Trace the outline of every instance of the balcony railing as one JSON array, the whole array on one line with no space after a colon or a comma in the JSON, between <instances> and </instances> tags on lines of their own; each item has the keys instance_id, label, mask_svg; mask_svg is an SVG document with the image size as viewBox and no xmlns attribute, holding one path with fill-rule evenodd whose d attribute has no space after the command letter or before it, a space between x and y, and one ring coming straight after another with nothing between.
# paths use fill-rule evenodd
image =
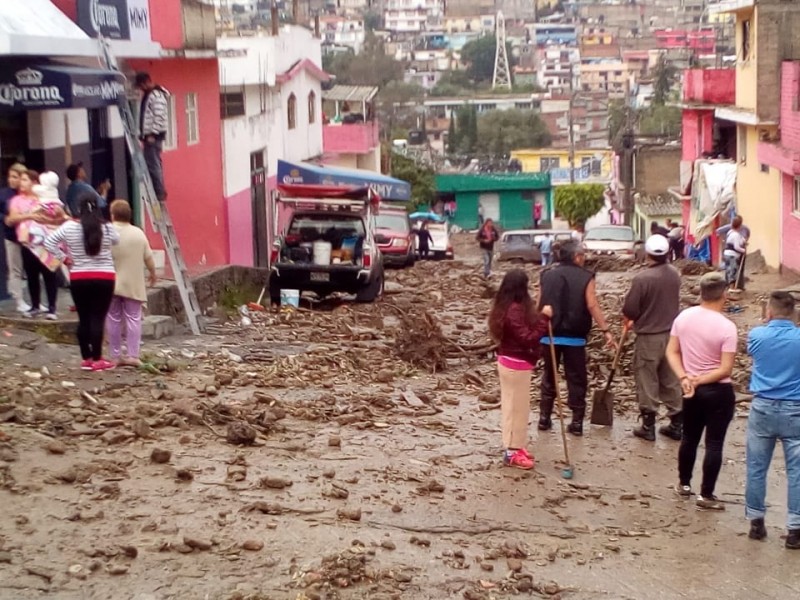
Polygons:
<instances>
[{"instance_id":1,"label":"balcony railing","mask_svg":"<svg viewBox=\"0 0 800 600\"><path fill-rule=\"evenodd\" d=\"M323 126L323 147L325 153L350 154L365 154L375 149L379 144L379 128L378 123L370 121L360 123L344 124L329 124Z\"/></svg>"}]
</instances>

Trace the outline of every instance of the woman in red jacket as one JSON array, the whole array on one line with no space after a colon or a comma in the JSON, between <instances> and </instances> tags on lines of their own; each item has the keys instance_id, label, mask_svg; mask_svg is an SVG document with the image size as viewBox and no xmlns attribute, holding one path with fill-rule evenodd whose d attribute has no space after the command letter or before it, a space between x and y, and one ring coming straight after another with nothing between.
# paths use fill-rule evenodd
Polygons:
<instances>
[{"instance_id":1,"label":"woman in red jacket","mask_svg":"<svg viewBox=\"0 0 800 600\"><path fill-rule=\"evenodd\" d=\"M530 395L532 372L542 353L540 340L547 335L547 323L552 314L551 306L544 306L540 315L535 311L534 303L528 291L529 279L524 270L516 269L507 273L502 281L489 316L489 329L492 336L499 345L497 352L501 397L502 434L504 451L503 461L505 465L523 469L531 469L534 465L534 457L527 450Z\"/></svg>"}]
</instances>

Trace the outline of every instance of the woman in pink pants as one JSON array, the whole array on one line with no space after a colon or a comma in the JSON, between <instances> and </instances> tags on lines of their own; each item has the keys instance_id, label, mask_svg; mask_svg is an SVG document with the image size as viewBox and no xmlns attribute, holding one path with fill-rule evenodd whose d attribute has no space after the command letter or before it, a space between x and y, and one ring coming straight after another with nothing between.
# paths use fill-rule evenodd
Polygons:
<instances>
[{"instance_id":1,"label":"woman in pink pants","mask_svg":"<svg viewBox=\"0 0 800 600\"><path fill-rule=\"evenodd\" d=\"M152 287L156 281L156 274L152 251L143 230L131 224L132 213L130 204L125 200L115 200L110 207L112 221L119 234L120 240L118 245L113 248L113 255L116 272L116 283L113 297L107 317L106 328L110 357L120 365L133 366L141 365L139 354L140 350L143 306L147 299L145 276L145 266L149 273L149 283ZM122 343L123 335L126 340L127 354L123 356Z\"/></svg>"}]
</instances>

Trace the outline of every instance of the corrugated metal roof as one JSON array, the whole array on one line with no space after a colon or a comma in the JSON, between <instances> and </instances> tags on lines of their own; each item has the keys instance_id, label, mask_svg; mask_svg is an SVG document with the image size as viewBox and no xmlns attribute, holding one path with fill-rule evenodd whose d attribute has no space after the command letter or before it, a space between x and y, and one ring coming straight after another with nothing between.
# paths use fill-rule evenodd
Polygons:
<instances>
[{"instance_id":1,"label":"corrugated metal roof","mask_svg":"<svg viewBox=\"0 0 800 600\"><path fill-rule=\"evenodd\" d=\"M638 199L636 205L640 213L647 216L664 216L662 217L679 215L683 212L680 202L672 196L664 197L659 196L654 198L646 198Z\"/></svg>"},{"instance_id":2,"label":"corrugated metal roof","mask_svg":"<svg viewBox=\"0 0 800 600\"><path fill-rule=\"evenodd\" d=\"M363 86L335 85L329 90L323 91L322 95L324 100L336 101L359 102L369 102L378 94L379 87Z\"/></svg>"}]
</instances>

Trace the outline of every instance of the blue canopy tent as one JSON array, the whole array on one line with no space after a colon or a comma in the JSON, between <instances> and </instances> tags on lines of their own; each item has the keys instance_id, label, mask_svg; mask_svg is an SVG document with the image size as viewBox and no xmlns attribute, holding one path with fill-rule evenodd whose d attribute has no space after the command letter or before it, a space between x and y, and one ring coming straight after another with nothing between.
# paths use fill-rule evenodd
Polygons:
<instances>
[{"instance_id":1,"label":"blue canopy tent","mask_svg":"<svg viewBox=\"0 0 800 600\"><path fill-rule=\"evenodd\" d=\"M369 187L385 201L407 201L411 199L411 187L409 183L370 171L335 167L320 166L302 162L293 164L279 159L277 178L278 184L312 184L321 185Z\"/></svg>"}]
</instances>

